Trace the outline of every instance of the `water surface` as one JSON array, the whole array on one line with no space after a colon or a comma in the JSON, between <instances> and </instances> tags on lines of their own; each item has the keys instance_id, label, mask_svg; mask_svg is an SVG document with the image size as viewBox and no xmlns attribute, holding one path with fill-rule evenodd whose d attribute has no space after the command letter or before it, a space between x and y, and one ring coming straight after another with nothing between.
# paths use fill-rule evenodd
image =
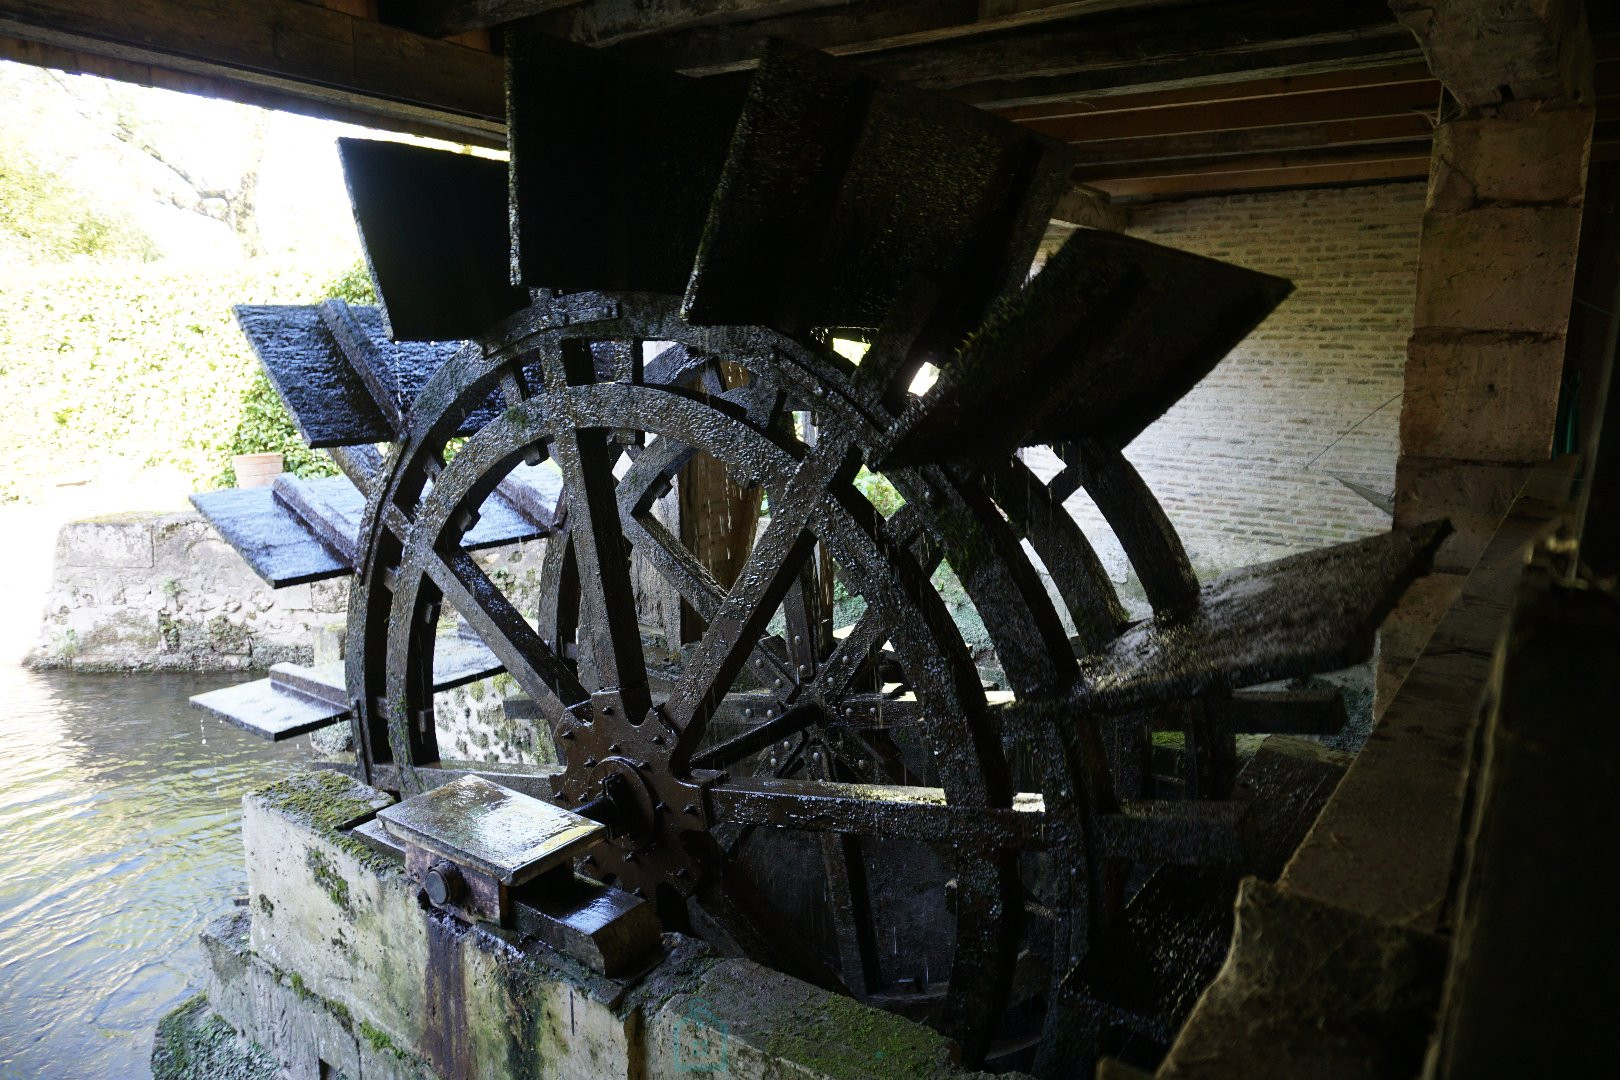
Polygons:
<instances>
[{"instance_id":1,"label":"water surface","mask_svg":"<svg viewBox=\"0 0 1620 1080\"><path fill-rule=\"evenodd\" d=\"M0 662L0 969L0 1078L147 1077L153 1027L164 1012L200 988L205 961L196 935L204 924L247 890L238 819L242 794L283 774L309 755L307 739L272 745L189 708L186 697L236 679L177 675L103 676L27 672Z\"/></svg>"}]
</instances>

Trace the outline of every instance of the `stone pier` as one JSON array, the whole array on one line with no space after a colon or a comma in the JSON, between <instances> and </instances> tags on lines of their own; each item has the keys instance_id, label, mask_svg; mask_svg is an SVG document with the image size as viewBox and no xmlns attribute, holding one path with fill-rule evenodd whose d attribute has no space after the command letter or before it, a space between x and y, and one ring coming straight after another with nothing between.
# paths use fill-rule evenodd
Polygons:
<instances>
[{"instance_id":1,"label":"stone pier","mask_svg":"<svg viewBox=\"0 0 1620 1080\"><path fill-rule=\"evenodd\" d=\"M206 999L186 1003L161 1024L152 1059L157 1080L290 1077L296 1080L424 1080L546 1078L817 1078L984 1076L957 1070L953 1044L929 1028L821 990L747 960L723 958L695 940L669 934L640 971L627 978L608 978L588 966L510 931L460 922L422 903L402 864L362 842L348 828L393 800L334 771L298 774L246 798L243 829L250 878L247 902L213 922L203 936L209 960Z\"/></svg>"},{"instance_id":2,"label":"stone pier","mask_svg":"<svg viewBox=\"0 0 1620 1080\"><path fill-rule=\"evenodd\" d=\"M1420 246L1416 300L1405 375L1395 505L1396 526L1449 516L1456 531L1435 560L1436 573L1421 581L1386 624L1380 651L1377 706L1380 712L1452 600L1534 466L1549 459L1558 410L1594 115L1592 46L1580 0L1517 0L1485 6L1451 0L1394 0L1391 7L1418 38L1432 69L1449 91L1438 118Z\"/></svg>"}]
</instances>

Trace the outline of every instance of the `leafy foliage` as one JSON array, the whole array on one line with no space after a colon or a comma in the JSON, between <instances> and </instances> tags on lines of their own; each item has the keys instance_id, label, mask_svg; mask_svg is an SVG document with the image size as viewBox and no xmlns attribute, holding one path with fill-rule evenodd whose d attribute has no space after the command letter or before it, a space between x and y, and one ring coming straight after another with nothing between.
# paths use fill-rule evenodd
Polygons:
<instances>
[{"instance_id":1,"label":"leafy foliage","mask_svg":"<svg viewBox=\"0 0 1620 1080\"><path fill-rule=\"evenodd\" d=\"M226 480L232 453L282 449L294 469L331 469L325 455L312 455L303 447L236 324L230 309L237 303L311 303L347 286L355 300L366 299L350 273L333 283L328 272L262 260L227 268L178 269L160 264L86 265L0 269L0 400L6 403L10 427L0 470L0 501L31 498L48 484L76 478L110 466L175 466L200 486Z\"/></svg>"},{"instance_id":2,"label":"leafy foliage","mask_svg":"<svg viewBox=\"0 0 1620 1080\"><path fill-rule=\"evenodd\" d=\"M154 241L126 217L96 209L82 194L14 147L0 161L0 260L10 263L63 262L79 257L122 258L149 261L156 257Z\"/></svg>"}]
</instances>

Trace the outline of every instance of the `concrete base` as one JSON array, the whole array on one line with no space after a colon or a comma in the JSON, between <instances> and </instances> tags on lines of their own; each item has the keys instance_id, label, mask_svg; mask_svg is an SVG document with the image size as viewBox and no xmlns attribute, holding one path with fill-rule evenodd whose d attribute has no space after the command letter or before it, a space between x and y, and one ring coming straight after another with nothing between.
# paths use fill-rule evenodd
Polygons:
<instances>
[{"instance_id":1,"label":"concrete base","mask_svg":"<svg viewBox=\"0 0 1620 1080\"><path fill-rule=\"evenodd\" d=\"M335 772L296 775L245 799L244 836L250 873L250 904L217 919L203 935L209 961L207 1007L189 1002L161 1026L153 1058L158 1076L259 1077L265 1061L287 1077L405 1080L542 1077L787 1077L962 1076L950 1041L930 1029L815 988L749 961L719 957L701 943L669 934L650 968L625 981L605 978L549 948L499 928L466 925L423 906L399 863L373 851L343 829L392 800Z\"/></svg>"}]
</instances>

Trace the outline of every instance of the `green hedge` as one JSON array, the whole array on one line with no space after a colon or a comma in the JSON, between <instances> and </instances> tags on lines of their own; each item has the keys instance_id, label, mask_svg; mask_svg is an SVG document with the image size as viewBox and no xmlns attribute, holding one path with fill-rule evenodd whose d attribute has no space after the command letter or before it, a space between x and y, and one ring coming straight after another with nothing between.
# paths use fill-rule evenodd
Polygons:
<instances>
[{"instance_id":1,"label":"green hedge","mask_svg":"<svg viewBox=\"0 0 1620 1080\"><path fill-rule=\"evenodd\" d=\"M328 456L304 449L234 320L230 309L237 303L312 303L335 293L357 302L371 299L363 273L348 270L334 281L334 271L262 261L213 269L177 269L161 263L52 266L0 270L0 400L7 404L7 448L0 460L0 501L31 499L55 483L87 476L109 466L176 466L200 488L235 482L228 465L234 453L280 450L288 455L289 468L307 475L332 471Z\"/></svg>"}]
</instances>

